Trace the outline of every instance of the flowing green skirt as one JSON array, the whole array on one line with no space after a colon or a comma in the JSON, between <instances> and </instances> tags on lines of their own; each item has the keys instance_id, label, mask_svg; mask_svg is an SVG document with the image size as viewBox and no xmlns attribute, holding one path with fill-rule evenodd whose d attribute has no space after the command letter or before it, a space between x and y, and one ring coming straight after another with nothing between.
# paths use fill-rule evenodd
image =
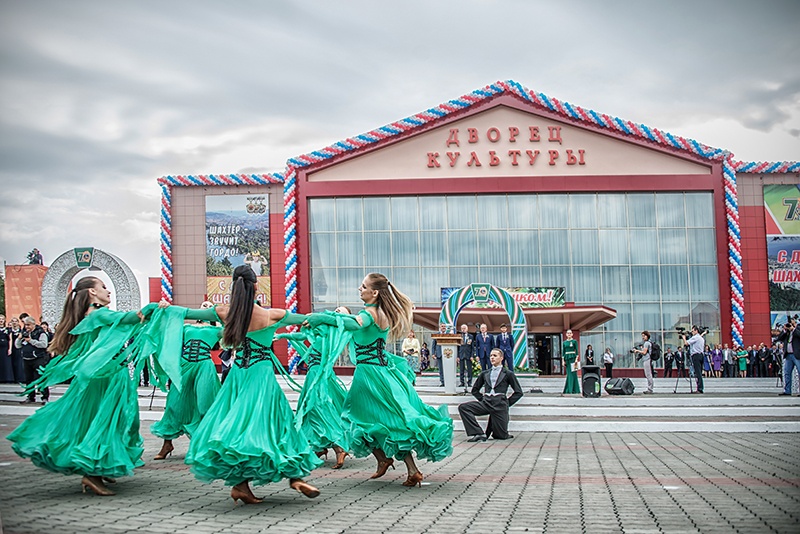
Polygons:
<instances>
[{"instance_id":1,"label":"flowing green skirt","mask_svg":"<svg viewBox=\"0 0 800 534\"><path fill-rule=\"evenodd\" d=\"M167 396L165 409L161 420L151 424L151 432L160 439L171 440L176 439L185 433L190 437L194 434L202 419L211 406L220 388L220 384L214 363L210 357L197 361L181 360L181 390L171 387Z\"/></svg>"},{"instance_id":2,"label":"flowing green skirt","mask_svg":"<svg viewBox=\"0 0 800 534\"><path fill-rule=\"evenodd\" d=\"M118 372L107 377L73 381L63 396L39 409L8 436L14 451L23 458L29 458L36 466L67 475L71 474L114 477L132 475L134 468L142 466L143 440L139 433L139 414L137 389L127 366L121 366Z\"/></svg>"},{"instance_id":3,"label":"flowing green skirt","mask_svg":"<svg viewBox=\"0 0 800 534\"><path fill-rule=\"evenodd\" d=\"M345 441L341 421L341 415L347 391L338 380L332 370L324 370L318 365L312 365L308 370L304 384L314 384L312 388L302 390L301 399L305 398L306 411L301 415L301 430L306 437L312 450L319 451L334 445L344 446ZM321 371L325 375L318 378L316 377Z\"/></svg>"},{"instance_id":4,"label":"flowing green skirt","mask_svg":"<svg viewBox=\"0 0 800 534\"><path fill-rule=\"evenodd\" d=\"M401 460L413 450L419 458L438 462L452 454L453 422L448 413L447 406L441 406L437 409L423 403L405 375L405 371L392 365L382 366L358 364L344 406L342 417L348 447L358 457L366 457L375 449L380 449L388 456Z\"/></svg>"},{"instance_id":5,"label":"flowing green skirt","mask_svg":"<svg viewBox=\"0 0 800 534\"><path fill-rule=\"evenodd\" d=\"M196 478L204 482L220 479L227 485L235 485L245 481L258 485L279 481L285 478L303 478L322 463L311 450L305 436L294 427L294 415L274 376L272 361L265 360L245 368L233 366L215 400L192 437L185 461Z\"/></svg>"},{"instance_id":6,"label":"flowing green skirt","mask_svg":"<svg viewBox=\"0 0 800 534\"><path fill-rule=\"evenodd\" d=\"M581 393L577 372L572 370L571 365L575 362L575 358L570 359L565 357L566 373L566 379L563 394L570 394Z\"/></svg>"}]
</instances>

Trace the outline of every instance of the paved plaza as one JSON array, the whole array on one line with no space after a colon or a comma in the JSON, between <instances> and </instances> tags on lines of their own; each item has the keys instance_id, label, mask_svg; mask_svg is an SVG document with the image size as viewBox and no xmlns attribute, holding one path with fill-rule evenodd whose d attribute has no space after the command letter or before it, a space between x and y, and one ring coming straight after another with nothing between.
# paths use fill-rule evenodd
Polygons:
<instances>
[{"instance_id":1,"label":"paved plaza","mask_svg":"<svg viewBox=\"0 0 800 534\"><path fill-rule=\"evenodd\" d=\"M266 497L263 505L234 505L222 483L202 484L192 476L183 460L189 442L184 438L177 440L175 454L164 462L151 461L162 443L148 432L151 421L158 418L160 394L154 398L154 410L149 410L148 390L140 389L146 465L112 486L118 496L103 498L81 493L80 477L53 474L15 456L5 436L25 418L5 393L0 400L0 509L4 534L32 533L137 532L168 533L343 532L454 533L549 532L553 533L676 532L800 532L800 432L732 432L712 429L721 416L693 417L694 432L632 432L621 430L637 409L654 426L672 406L677 413L690 399L700 411L723 409L741 424L767 419L770 411L777 411L776 421L798 430L799 397L776 397L773 382L752 382L745 393L729 393L723 380L708 386L709 396L675 395L664 381L661 394L620 398L584 399L547 392L558 386L539 379L545 393L525 395L525 410L585 410L587 405L609 410L622 401L620 417L600 417L604 431L563 431L576 423L571 415L554 417L566 421L561 431L516 431L513 440L470 444L461 430L455 434L453 455L440 463L419 462L426 479L421 488L405 488L403 463L380 480L367 480L376 467L373 459L348 459L343 470L332 470L333 457L307 479L323 492L312 501L289 489L287 482L254 488L256 495ZM417 387L427 402L453 404L463 399L436 395L433 383L423 378ZM513 409L511 418L524 428L524 410L515 417ZM736 410L756 410L755 415L735 417Z\"/></svg>"}]
</instances>

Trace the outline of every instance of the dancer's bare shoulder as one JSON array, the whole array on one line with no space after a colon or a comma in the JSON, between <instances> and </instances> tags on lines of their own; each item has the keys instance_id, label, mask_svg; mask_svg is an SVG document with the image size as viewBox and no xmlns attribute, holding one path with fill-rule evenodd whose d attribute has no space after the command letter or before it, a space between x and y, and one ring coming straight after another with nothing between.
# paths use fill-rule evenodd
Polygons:
<instances>
[{"instance_id":1,"label":"dancer's bare shoulder","mask_svg":"<svg viewBox=\"0 0 800 534\"><path fill-rule=\"evenodd\" d=\"M215 310L220 319L224 322L228 319L227 318L229 310L229 305L227 304L220 304L215 307Z\"/></svg>"}]
</instances>

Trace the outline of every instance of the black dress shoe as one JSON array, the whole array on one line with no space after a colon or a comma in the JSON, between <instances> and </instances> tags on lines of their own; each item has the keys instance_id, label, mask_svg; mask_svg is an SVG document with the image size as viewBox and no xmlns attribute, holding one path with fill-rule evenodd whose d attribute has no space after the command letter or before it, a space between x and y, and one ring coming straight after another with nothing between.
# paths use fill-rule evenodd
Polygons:
<instances>
[{"instance_id":1,"label":"black dress shoe","mask_svg":"<svg viewBox=\"0 0 800 534\"><path fill-rule=\"evenodd\" d=\"M777 395L779 396L791 396L791 393L782 392Z\"/></svg>"},{"instance_id":2,"label":"black dress shoe","mask_svg":"<svg viewBox=\"0 0 800 534\"><path fill-rule=\"evenodd\" d=\"M467 440L467 442L482 442L487 440L487 438L485 435L481 434L482 435L476 435Z\"/></svg>"}]
</instances>

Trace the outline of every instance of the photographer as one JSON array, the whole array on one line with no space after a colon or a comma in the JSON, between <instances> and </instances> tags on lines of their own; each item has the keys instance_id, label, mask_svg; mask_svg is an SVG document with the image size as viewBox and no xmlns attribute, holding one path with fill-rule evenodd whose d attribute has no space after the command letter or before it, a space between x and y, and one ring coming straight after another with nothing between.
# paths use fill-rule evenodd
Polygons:
<instances>
[{"instance_id":1,"label":"photographer","mask_svg":"<svg viewBox=\"0 0 800 534\"><path fill-rule=\"evenodd\" d=\"M652 394L654 385L652 364L650 350L651 352L650 332L645 330L641 334L643 342L640 348L631 350L631 352L637 354L636 360L638 364L640 360L644 363L642 365L647 382L647 389L642 393L647 394Z\"/></svg>"},{"instance_id":2,"label":"photographer","mask_svg":"<svg viewBox=\"0 0 800 534\"><path fill-rule=\"evenodd\" d=\"M800 356L800 337L796 329L796 322L790 319L784 326L783 332L779 335L776 341L782 343L784 347L785 353L783 361L783 377L784 391L778 395L785 396L791 395L792 387L792 377L795 367L800 373L800 366L798 366L798 356Z\"/></svg>"},{"instance_id":3,"label":"photographer","mask_svg":"<svg viewBox=\"0 0 800 534\"><path fill-rule=\"evenodd\" d=\"M697 385L696 392L702 394L704 389L703 378L704 350L705 341L703 337L709 330L703 327L702 332L697 326L693 326L691 331L692 335L689 339L684 333L681 337L689 348L689 354Z\"/></svg>"},{"instance_id":4,"label":"photographer","mask_svg":"<svg viewBox=\"0 0 800 534\"><path fill-rule=\"evenodd\" d=\"M47 334L42 328L36 325L36 321L31 317L24 318L24 326L19 337L16 338L15 343L16 348L20 349L23 361L26 384L28 386L40 377L39 367L46 365L49 359L46 350L49 342ZM43 404L47 402L49 398L49 389L45 388L41 391ZM35 391L31 390L28 395L26 403L35 403Z\"/></svg>"}]
</instances>

